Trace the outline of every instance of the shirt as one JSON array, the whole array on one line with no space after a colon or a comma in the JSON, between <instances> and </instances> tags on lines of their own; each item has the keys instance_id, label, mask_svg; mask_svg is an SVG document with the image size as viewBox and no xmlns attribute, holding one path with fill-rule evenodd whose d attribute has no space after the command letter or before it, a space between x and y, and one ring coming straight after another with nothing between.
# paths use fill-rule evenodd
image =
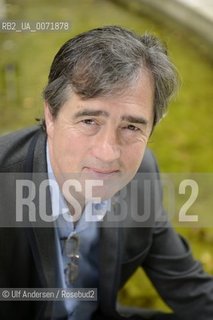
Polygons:
<instances>
[{"instance_id":1,"label":"shirt","mask_svg":"<svg viewBox=\"0 0 213 320\"><path fill-rule=\"evenodd\" d=\"M74 227L69 210L63 196L60 191L53 172L49 156L48 144L46 149L47 159L47 164L48 176L50 184L50 189L53 217L57 218L55 224L55 243L57 255L57 260L55 264L56 282L56 286L59 288L67 288L64 271L70 258L67 258L63 249L64 241L60 239L76 234L79 238L80 242L79 251L79 275L76 281L68 287L72 288L98 288L98 284L99 272L98 274L99 229L98 225L100 220L102 220L110 204L110 200L99 203L87 203L85 209L75 227ZM70 320L90 320L93 313L97 308L97 301L80 301L76 299L65 299L62 301L55 301L53 311L54 319L62 319L65 317Z\"/></svg>"}]
</instances>

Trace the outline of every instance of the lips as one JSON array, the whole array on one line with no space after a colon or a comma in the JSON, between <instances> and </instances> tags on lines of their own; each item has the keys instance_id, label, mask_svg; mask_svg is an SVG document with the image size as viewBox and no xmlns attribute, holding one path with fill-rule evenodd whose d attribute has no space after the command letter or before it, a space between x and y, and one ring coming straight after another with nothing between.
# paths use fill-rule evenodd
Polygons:
<instances>
[{"instance_id":1,"label":"lips","mask_svg":"<svg viewBox=\"0 0 213 320\"><path fill-rule=\"evenodd\" d=\"M101 178L108 177L112 176L118 173L120 171L117 169L109 169L97 168L85 167L83 171L86 173L89 173L93 175Z\"/></svg>"}]
</instances>

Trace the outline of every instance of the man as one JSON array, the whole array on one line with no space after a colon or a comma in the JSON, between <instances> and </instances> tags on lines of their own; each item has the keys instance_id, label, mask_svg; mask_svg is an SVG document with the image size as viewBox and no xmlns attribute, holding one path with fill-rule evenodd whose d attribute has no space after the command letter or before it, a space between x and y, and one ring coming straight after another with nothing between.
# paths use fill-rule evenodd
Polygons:
<instances>
[{"instance_id":1,"label":"man","mask_svg":"<svg viewBox=\"0 0 213 320\"><path fill-rule=\"evenodd\" d=\"M45 108L43 125L24 130L2 137L0 141L1 185L1 214L0 287L5 288L97 288L97 301L81 301L74 299L66 299L59 301L0 301L0 319L70 319L74 320L103 319L150 319L211 320L213 315L213 279L204 273L200 264L192 257L187 243L175 233L167 221L162 205L158 168L151 152L146 148L148 140L155 126L165 113L169 100L174 93L177 85L177 78L175 70L159 40L149 35L140 36L117 26L108 26L83 33L66 42L55 56L50 71L48 83L44 91ZM151 311L125 309L117 306L116 301L118 291L139 266L143 267L160 294L174 312L170 314ZM51 181L49 188L45 181Z\"/></svg>"}]
</instances>

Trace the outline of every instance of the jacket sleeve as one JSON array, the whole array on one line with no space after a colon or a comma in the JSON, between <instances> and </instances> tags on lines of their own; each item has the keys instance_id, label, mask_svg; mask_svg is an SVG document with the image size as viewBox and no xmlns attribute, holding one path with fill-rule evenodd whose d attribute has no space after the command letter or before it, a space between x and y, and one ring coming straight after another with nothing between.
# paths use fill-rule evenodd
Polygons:
<instances>
[{"instance_id":1,"label":"jacket sleeve","mask_svg":"<svg viewBox=\"0 0 213 320\"><path fill-rule=\"evenodd\" d=\"M153 229L153 235L152 244L149 252L143 265L145 271L162 298L172 309L179 320L213 320L213 278L204 272L200 263L194 259L187 243L182 237L178 235L168 222L156 222ZM163 217L165 214L161 201L160 208ZM159 183L159 193L161 198L162 192L160 182ZM155 161L156 172L159 173L156 162Z\"/></svg>"}]
</instances>

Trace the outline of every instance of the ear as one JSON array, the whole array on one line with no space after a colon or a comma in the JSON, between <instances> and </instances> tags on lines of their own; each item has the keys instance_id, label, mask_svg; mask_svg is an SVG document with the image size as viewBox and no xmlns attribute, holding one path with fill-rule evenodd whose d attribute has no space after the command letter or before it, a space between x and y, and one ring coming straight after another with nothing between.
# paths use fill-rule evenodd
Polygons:
<instances>
[{"instance_id":1,"label":"ear","mask_svg":"<svg viewBox=\"0 0 213 320\"><path fill-rule=\"evenodd\" d=\"M49 104L46 101L44 104L44 115L46 127L46 131L49 138L52 138L54 130L54 119L52 114L50 110Z\"/></svg>"}]
</instances>

